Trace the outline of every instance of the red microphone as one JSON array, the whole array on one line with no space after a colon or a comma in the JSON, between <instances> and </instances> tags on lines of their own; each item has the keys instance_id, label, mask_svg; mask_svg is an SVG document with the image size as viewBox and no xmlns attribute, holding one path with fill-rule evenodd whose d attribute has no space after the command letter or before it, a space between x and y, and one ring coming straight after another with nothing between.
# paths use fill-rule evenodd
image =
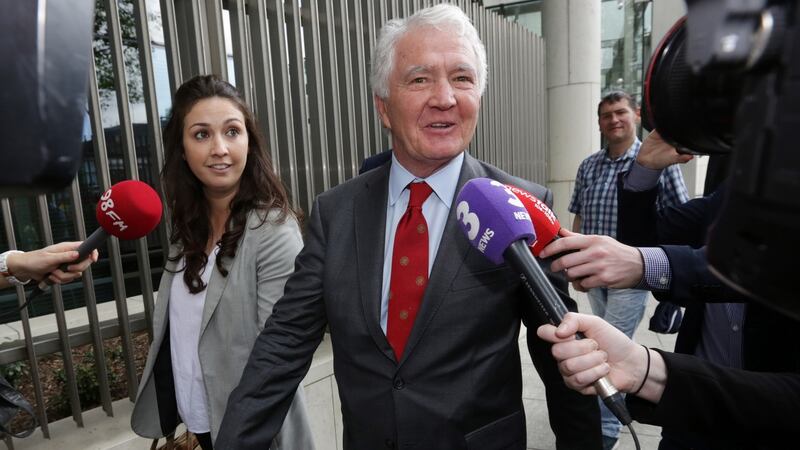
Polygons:
<instances>
[{"instance_id":1,"label":"red microphone","mask_svg":"<svg viewBox=\"0 0 800 450\"><path fill-rule=\"evenodd\" d=\"M100 227L93 235L102 230L107 236L112 235L124 240L138 239L146 235L154 229L160 221L162 214L162 203L156 191L144 182L133 180L127 180L118 183L109 188L101 197L96 208L96 217ZM89 250L93 250L96 246Z\"/></svg>"},{"instance_id":2,"label":"red microphone","mask_svg":"<svg viewBox=\"0 0 800 450\"><path fill-rule=\"evenodd\" d=\"M79 255L75 261L82 261L94 250L104 243L107 238L112 235L124 240L138 239L146 235L154 229L161 220L162 212L162 203L156 191L144 182L133 180L125 180L110 187L101 197L96 208L96 217L100 226L77 249ZM48 289L47 276L30 294L28 302ZM61 270L65 271L70 263L60 265Z\"/></svg>"},{"instance_id":3,"label":"red microphone","mask_svg":"<svg viewBox=\"0 0 800 450\"><path fill-rule=\"evenodd\" d=\"M559 238L559 232L561 225L552 210L543 202L527 191L511 185L506 185L522 202L530 217L533 225L536 236L536 240L530 248L534 256L538 257L543 248L553 241Z\"/></svg>"}]
</instances>

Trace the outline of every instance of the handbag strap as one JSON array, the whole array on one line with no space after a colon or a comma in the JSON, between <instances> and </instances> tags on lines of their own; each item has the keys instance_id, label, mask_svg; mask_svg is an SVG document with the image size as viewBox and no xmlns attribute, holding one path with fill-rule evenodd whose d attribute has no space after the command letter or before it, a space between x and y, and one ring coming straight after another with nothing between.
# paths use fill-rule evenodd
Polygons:
<instances>
[{"instance_id":1,"label":"handbag strap","mask_svg":"<svg viewBox=\"0 0 800 450\"><path fill-rule=\"evenodd\" d=\"M29 414L33 419L33 424L25 430L17 433L13 433L6 428L5 424L0 423L0 433L6 434L18 438L23 438L31 435L36 428L38 424L37 418L35 413L33 407L27 399L4 378L0 375L0 396L7 402L19 409Z\"/></svg>"},{"instance_id":2,"label":"handbag strap","mask_svg":"<svg viewBox=\"0 0 800 450\"><path fill-rule=\"evenodd\" d=\"M152 441L151 445L150 450L175 450L175 438L174 431L166 436L165 435L166 442L163 446L159 447L158 445L159 439L157 438Z\"/></svg>"}]
</instances>

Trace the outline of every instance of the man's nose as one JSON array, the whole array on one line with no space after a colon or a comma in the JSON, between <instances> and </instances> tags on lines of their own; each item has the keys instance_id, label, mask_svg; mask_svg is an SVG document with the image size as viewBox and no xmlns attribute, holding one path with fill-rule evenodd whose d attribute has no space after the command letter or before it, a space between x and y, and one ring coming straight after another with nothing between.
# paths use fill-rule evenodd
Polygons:
<instances>
[{"instance_id":1,"label":"man's nose","mask_svg":"<svg viewBox=\"0 0 800 450\"><path fill-rule=\"evenodd\" d=\"M434 87L434 91L430 100L430 105L437 108L443 109L447 109L455 105L456 103L453 86L446 80L445 81L437 82Z\"/></svg>"}]
</instances>

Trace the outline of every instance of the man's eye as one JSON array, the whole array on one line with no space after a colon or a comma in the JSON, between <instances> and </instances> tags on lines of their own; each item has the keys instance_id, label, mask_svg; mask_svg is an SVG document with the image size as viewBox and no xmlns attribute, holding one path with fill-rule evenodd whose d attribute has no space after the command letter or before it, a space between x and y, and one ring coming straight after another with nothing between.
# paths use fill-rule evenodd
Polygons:
<instances>
[{"instance_id":1,"label":"man's eye","mask_svg":"<svg viewBox=\"0 0 800 450\"><path fill-rule=\"evenodd\" d=\"M427 80L423 77L416 77L418 78L414 78L411 82L413 84L421 84L425 82Z\"/></svg>"},{"instance_id":2,"label":"man's eye","mask_svg":"<svg viewBox=\"0 0 800 450\"><path fill-rule=\"evenodd\" d=\"M472 78L468 76L464 75L460 76L455 77L455 81L460 82L464 82L468 83L472 82Z\"/></svg>"}]
</instances>

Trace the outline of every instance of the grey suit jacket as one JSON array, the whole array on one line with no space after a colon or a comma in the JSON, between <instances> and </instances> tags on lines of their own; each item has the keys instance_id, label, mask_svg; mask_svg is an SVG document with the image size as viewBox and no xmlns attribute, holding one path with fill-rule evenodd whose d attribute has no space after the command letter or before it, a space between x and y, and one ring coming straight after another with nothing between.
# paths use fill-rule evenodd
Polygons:
<instances>
[{"instance_id":1,"label":"grey suit jacket","mask_svg":"<svg viewBox=\"0 0 800 450\"><path fill-rule=\"evenodd\" d=\"M495 266L470 246L456 224L455 207L451 209L419 312L401 360L397 361L379 324L389 163L340 185L318 196L311 213L305 246L296 260L296 271L288 280L284 294L255 344L239 386L233 392L214 448L242 450L264 448L274 437L291 399L291 394L308 370L315 350L329 325L342 410L344 449L372 450L384 448L421 449L526 449L526 436L518 339L521 319L534 329L540 321L522 292L518 276L505 265ZM534 361L547 387L548 405L559 448L591 449L601 447L598 406L595 397L585 397L565 387L546 343L532 338ZM519 186L551 204L552 194L545 188L509 175L466 154L457 187L474 177L487 177Z\"/></svg>"},{"instance_id":2,"label":"grey suit jacket","mask_svg":"<svg viewBox=\"0 0 800 450\"><path fill-rule=\"evenodd\" d=\"M292 271L292 264L302 245L302 239L296 219L290 217L282 224L272 223L278 211L271 211L266 222L259 227L263 214L250 213L246 229L240 241L234 258L222 262L229 272L227 277L221 275L215 264L207 289L198 350L207 396L212 438L216 437L229 394L238 383L253 344L271 313L274 303L282 296L285 283ZM172 377L168 325L168 309L171 286L175 276L182 276L182 272L174 274L177 262L168 262L160 283L153 319L154 337L142 377L131 420L132 429L141 436L152 438L161 437L173 431L178 422ZM303 389L298 387L289 414L274 448L295 449L313 449L310 428L305 410Z\"/></svg>"}]
</instances>

